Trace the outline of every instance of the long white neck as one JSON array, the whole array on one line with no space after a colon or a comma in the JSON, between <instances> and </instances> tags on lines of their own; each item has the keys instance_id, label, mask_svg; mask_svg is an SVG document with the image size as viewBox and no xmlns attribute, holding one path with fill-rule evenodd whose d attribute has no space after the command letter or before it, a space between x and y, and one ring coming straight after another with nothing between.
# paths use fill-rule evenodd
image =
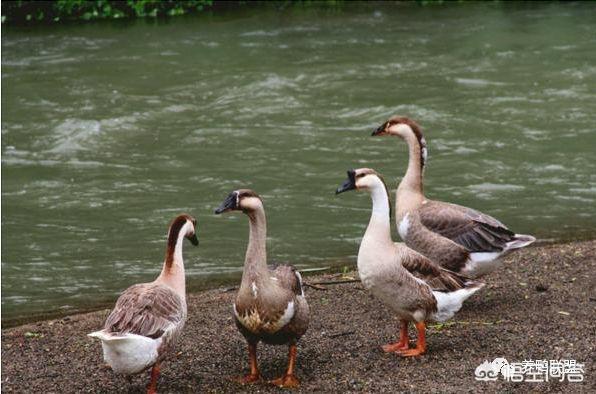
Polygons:
<instances>
[{"instance_id":1,"label":"long white neck","mask_svg":"<svg viewBox=\"0 0 596 394\"><path fill-rule=\"evenodd\" d=\"M392 243L390 228L390 205L389 198L385 184L383 183L381 179L375 176L369 188L373 206L370 221L364 236L365 239L373 239L377 242L388 243Z\"/></svg>"},{"instance_id":2,"label":"long white neck","mask_svg":"<svg viewBox=\"0 0 596 394\"><path fill-rule=\"evenodd\" d=\"M185 297L185 273L183 257L183 246L185 235L187 234L188 228L191 224L188 222L182 226L177 234L169 234L168 239L168 246L162 271L157 280L166 284L172 288L184 299Z\"/></svg>"},{"instance_id":3,"label":"long white neck","mask_svg":"<svg viewBox=\"0 0 596 394\"><path fill-rule=\"evenodd\" d=\"M175 245L173 256L172 265L179 267L184 274L184 267L183 256L182 252L186 229L186 224L182 229L182 230L178 235Z\"/></svg>"}]
</instances>

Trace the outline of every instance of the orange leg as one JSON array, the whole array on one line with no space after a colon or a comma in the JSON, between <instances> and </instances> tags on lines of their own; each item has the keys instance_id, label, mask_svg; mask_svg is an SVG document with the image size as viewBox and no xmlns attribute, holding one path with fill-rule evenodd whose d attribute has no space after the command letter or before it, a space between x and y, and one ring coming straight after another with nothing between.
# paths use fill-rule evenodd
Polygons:
<instances>
[{"instance_id":1,"label":"orange leg","mask_svg":"<svg viewBox=\"0 0 596 394\"><path fill-rule=\"evenodd\" d=\"M299 387L300 382L294 373L295 364L297 352L297 348L296 344L291 344L289 347L289 358L287 370L284 376L281 377L270 382L272 384L280 387L289 388L295 388Z\"/></svg>"},{"instance_id":2,"label":"orange leg","mask_svg":"<svg viewBox=\"0 0 596 394\"><path fill-rule=\"evenodd\" d=\"M418 356L423 354L426 352L425 329L426 327L424 322L420 322L415 324L418 332L418 336L417 343L415 348L406 350L399 352L400 355L404 357Z\"/></svg>"},{"instance_id":3,"label":"orange leg","mask_svg":"<svg viewBox=\"0 0 596 394\"><path fill-rule=\"evenodd\" d=\"M160 372L160 366L159 362L155 364L154 364L151 371L151 380L149 385L147 389L147 394L156 394L157 382Z\"/></svg>"},{"instance_id":4,"label":"orange leg","mask_svg":"<svg viewBox=\"0 0 596 394\"><path fill-rule=\"evenodd\" d=\"M391 352L402 351L409 349L408 326L408 320L401 320L400 338L398 342L391 344L383 345L382 347L383 351L387 352Z\"/></svg>"},{"instance_id":5,"label":"orange leg","mask_svg":"<svg viewBox=\"0 0 596 394\"><path fill-rule=\"evenodd\" d=\"M250 374L245 376L238 379L240 383L244 384L253 383L259 381L261 377L258 367L256 350L258 345L249 343L248 347L249 355L250 370Z\"/></svg>"}]
</instances>

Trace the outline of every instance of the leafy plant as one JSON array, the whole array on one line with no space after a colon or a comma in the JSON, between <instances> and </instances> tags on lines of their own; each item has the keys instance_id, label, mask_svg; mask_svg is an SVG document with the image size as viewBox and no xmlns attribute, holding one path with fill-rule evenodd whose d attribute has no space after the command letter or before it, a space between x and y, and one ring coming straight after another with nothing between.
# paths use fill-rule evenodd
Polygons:
<instances>
[{"instance_id":1,"label":"leafy plant","mask_svg":"<svg viewBox=\"0 0 596 394\"><path fill-rule=\"evenodd\" d=\"M2 23L11 24L53 23L65 21L82 20L111 19L141 17L157 17L174 16L199 12L214 7L215 3L221 7L233 6L245 2L225 2L210 0L190 0L182 1L166 0L162 1L154 0L132 0L120 1L98 0L73 0L41 1L20 1L2 2Z\"/></svg>"}]
</instances>

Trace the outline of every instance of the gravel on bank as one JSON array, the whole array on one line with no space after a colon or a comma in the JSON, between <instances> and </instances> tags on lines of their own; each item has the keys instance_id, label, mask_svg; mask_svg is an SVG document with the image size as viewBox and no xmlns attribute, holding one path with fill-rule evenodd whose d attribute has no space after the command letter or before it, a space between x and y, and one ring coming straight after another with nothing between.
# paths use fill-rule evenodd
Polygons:
<instances>
[{"instance_id":1,"label":"gravel on bank","mask_svg":"<svg viewBox=\"0 0 596 394\"><path fill-rule=\"evenodd\" d=\"M596 392L594 361L596 353L596 240L528 248L510 255L500 270L485 278L487 286L468 300L454 319L444 324L431 326L427 332L428 354L418 358L405 358L381 352L380 346L396 339L398 321L358 283L323 285L324 290L310 287L306 288L311 310L311 326L299 344L297 374L303 384L298 392L520 392ZM100 344L85 335L100 328L109 311L105 310L11 328L2 331L2 392L78 393L83 392L144 392L149 379L148 372L135 376L130 383L104 366ZM245 342L233 324L230 308L236 292L221 288L188 295L189 318L175 354L163 364L158 390L165 393L204 392L274 392L283 391L264 382L242 387L230 379L247 372L248 364ZM508 361L573 359L585 364L584 381L580 383L551 381L542 383L497 381L485 382L476 381L474 373L477 365L504 356ZM287 348L259 345L259 360L262 373L268 380L280 376L286 367ZM338 280L340 274L305 277L307 283Z\"/></svg>"}]
</instances>

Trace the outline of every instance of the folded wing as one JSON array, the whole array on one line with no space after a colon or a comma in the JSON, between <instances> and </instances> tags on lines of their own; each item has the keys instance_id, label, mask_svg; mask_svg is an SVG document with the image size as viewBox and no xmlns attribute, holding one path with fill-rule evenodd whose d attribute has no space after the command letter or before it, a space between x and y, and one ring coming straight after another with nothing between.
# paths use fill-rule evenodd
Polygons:
<instances>
[{"instance_id":1,"label":"folded wing","mask_svg":"<svg viewBox=\"0 0 596 394\"><path fill-rule=\"evenodd\" d=\"M481 284L481 282L476 282L467 277L443 268L435 264L429 259L422 255L410 249L406 255L402 259L402 266L412 275L428 284L433 291L446 292L451 292Z\"/></svg>"},{"instance_id":2,"label":"folded wing","mask_svg":"<svg viewBox=\"0 0 596 394\"><path fill-rule=\"evenodd\" d=\"M453 204L436 201L429 201L420 207L419 211L421 223L430 230L443 236L459 244L471 252L500 252L504 250L509 242L515 241L516 234L496 219L473 209Z\"/></svg>"},{"instance_id":3,"label":"folded wing","mask_svg":"<svg viewBox=\"0 0 596 394\"><path fill-rule=\"evenodd\" d=\"M136 334L155 339L161 337L164 333L184 320L185 316L183 301L175 292L166 286L151 283L131 286L119 298L113 310L107 319L104 328L106 332L117 334Z\"/></svg>"}]
</instances>

